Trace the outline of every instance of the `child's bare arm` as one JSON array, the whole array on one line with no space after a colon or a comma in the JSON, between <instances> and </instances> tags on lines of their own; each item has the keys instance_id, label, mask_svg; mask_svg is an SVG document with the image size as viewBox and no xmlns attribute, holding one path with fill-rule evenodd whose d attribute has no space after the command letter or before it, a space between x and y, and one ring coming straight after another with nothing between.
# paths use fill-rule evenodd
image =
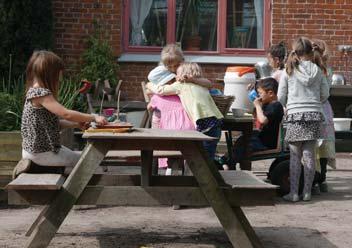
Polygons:
<instances>
[{"instance_id":1,"label":"child's bare arm","mask_svg":"<svg viewBox=\"0 0 352 248\"><path fill-rule=\"evenodd\" d=\"M176 82L170 85L156 85L152 83L148 83L145 87L154 93L160 95L175 95L179 94L180 84L179 82Z\"/></svg>"},{"instance_id":2,"label":"child's bare arm","mask_svg":"<svg viewBox=\"0 0 352 248\"><path fill-rule=\"evenodd\" d=\"M101 125L107 124L107 120L103 117L101 116L83 113L65 108L65 107L58 102L56 100L52 95L47 95L47 96L36 98L37 102L42 106L52 113L62 118L63 119L73 122L90 122L94 121Z\"/></svg>"},{"instance_id":3,"label":"child's bare arm","mask_svg":"<svg viewBox=\"0 0 352 248\"><path fill-rule=\"evenodd\" d=\"M268 118L264 115L262 107L262 103L260 98L256 98L253 103L256 109L256 115L257 119L260 123L264 125L268 123Z\"/></svg>"},{"instance_id":4,"label":"child's bare arm","mask_svg":"<svg viewBox=\"0 0 352 248\"><path fill-rule=\"evenodd\" d=\"M183 81L193 83L198 85L209 89L213 87L213 85L210 80L209 80L206 78L202 78L186 77L188 78L184 78L179 81Z\"/></svg>"}]
</instances>

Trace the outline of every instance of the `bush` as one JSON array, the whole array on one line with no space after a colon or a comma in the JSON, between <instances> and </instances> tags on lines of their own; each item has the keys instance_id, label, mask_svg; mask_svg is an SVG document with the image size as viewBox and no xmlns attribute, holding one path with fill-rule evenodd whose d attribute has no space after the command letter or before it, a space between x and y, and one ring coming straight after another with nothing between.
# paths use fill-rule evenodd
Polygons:
<instances>
[{"instance_id":1,"label":"bush","mask_svg":"<svg viewBox=\"0 0 352 248\"><path fill-rule=\"evenodd\" d=\"M19 130L21 123L21 118L23 107L25 85L23 76L21 76L16 80L10 79L8 80L2 79L2 82L0 84L0 116L2 117L0 121L0 131L4 131Z\"/></svg>"},{"instance_id":2,"label":"bush","mask_svg":"<svg viewBox=\"0 0 352 248\"><path fill-rule=\"evenodd\" d=\"M5 0L0 2L0 38L1 36L0 51L0 76L7 78L9 77L9 57L4 55L12 54L13 68L12 73L15 78L23 74L27 61L35 49L49 49L52 47L53 33L52 1L44 0Z\"/></svg>"},{"instance_id":3,"label":"bush","mask_svg":"<svg viewBox=\"0 0 352 248\"><path fill-rule=\"evenodd\" d=\"M83 64L81 70L81 77L87 79L92 82L96 82L98 80L109 80L112 86L117 85L117 72L118 66L112 52L112 50L106 38L102 32L97 22L94 22L94 34L88 37L87 42L87 49L83 52L82 56Z\"/></svg>"},{"instance_id":4,"label":"bush","mask_svg":"<svg viewBox=\"0 0 352 248\"><path fill-rule=\"evenodd\" d=\"M0 92L0 117L1 115L0 122L0 130L3 131L9 131L16 130L20 129L20 121L21 119L16 110L19 106L18 107L18 102L15 96L2 92Z\"/></svg>"}]
</instances>

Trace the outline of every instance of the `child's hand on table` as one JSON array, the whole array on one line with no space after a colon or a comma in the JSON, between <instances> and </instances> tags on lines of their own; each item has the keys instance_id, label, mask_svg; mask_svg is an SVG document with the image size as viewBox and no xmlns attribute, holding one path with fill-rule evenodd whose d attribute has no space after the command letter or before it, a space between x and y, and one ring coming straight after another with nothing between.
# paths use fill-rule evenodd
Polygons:
<instances>
[{"instance_id":1,"label":"child's hand on table","mask_svg":"<svg viewBox=\"0 0 352 248\"><path fill-rule=\"evenodd\" d=\"M109 123L108 122L106 118L102 116L96 115L94 115L95 120L94 120L97 124L101 125L105 125Z\"/></svg>"}]
</instances>

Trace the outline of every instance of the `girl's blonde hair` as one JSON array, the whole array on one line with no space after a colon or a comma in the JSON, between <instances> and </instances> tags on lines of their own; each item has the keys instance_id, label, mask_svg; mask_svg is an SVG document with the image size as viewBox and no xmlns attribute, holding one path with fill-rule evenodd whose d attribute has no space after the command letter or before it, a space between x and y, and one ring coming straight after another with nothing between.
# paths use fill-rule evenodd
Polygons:
<instances>
[{"instance_id":1,"label":"girl's blonde hair","mask_svg":"<svg viewBox=\"0 0 352 248\"><path fill-rule=\"evenodd\" d=\"M298 68L299 63L300 61L300 57L304 56L310 60L318 66L326 75L327 71L326 67L324 64L322 60L322 58L317 46L313 45L313 44L308 38L304 37L300 37L293 42L292 46L292 50L289 55L287 60L286 69L288 75L292 75L293 71Z\"/></svg>"},{"instance_id":2,"label":"girl's blonde hair","mask_svg":"<svg viewBox=\"0 0 352 248\"><path fill-rule=\"evenodd\" d=\"M312 39L312 44L314 49L314 46L316 49L320 54L323 62L326 67L327 67L327 62L329 58L330 52L328 48L327 44L324 40L318 39Z\"/></svg>"},{"instance_id":3,"label":"girl's blonde hair","mask_svg":"<svg viewBox=\"0 0 352 248\"><path fill-rule=\"evenodd\" d=\"M161 56L161 62L166 66L167 66L174 63L182 63L184 60L184 56L183 52L181 48L175 44L168 44L162 49Z\"/></svg>"},{"instance_id":4,"label":"girl's blonde hair","mask_svg":"<svg viewBox=\"0 0 352 248\"><path fill-rule=\"evenodd\" d=\"M192 62L184 62L178 67L177 72L177 76L179 76L182 78L192 77L195 78L202 78L203 76L202 70L200 66L196 63Z\"/></svg>"}]
</instances>

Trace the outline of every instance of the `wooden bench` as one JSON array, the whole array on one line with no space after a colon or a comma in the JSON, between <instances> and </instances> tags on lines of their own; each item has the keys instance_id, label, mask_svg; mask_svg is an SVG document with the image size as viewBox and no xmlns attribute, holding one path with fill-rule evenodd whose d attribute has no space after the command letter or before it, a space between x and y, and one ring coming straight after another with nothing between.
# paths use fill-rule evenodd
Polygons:
<instances>
[{"instance_id":1,"label":"wooden bench","mask_svg":"<svg viewBox=\"0 0 352 248\"><path fill-rule=\"evenodd\" d=\"M141 187L141 175L117 175L100 173L102 174L94 174L86 188L76 203L78 205L125 205L127 201L131 205L139 206L162 205L206 206L208 203L193 176L152 176L152 185L149 187ZM232 206L246 206L273 205L278 187L264 182L249 171L221 171L221 175L227 185L222 188L225 194L228 198ZM23 173L19 177L6 186L9 194L9 204L14 205L43 205L48 204L54 195L61 188L66 178L58 174L35 174ZM188 195L187 199L183 196Z\"/></svg>"},{"instance_id":2,"label":"wooden bench","mask_svg":"<svg viewBox=\"0 0 352 248\"><path fill-rule=\"evenodd\" d=\"M66 178L63 175L59 174L36 174L24 173L22 174L21 174L15 179L9 183L6 187L7 190L60 190Z\"/></svg>"}]
</instances>

